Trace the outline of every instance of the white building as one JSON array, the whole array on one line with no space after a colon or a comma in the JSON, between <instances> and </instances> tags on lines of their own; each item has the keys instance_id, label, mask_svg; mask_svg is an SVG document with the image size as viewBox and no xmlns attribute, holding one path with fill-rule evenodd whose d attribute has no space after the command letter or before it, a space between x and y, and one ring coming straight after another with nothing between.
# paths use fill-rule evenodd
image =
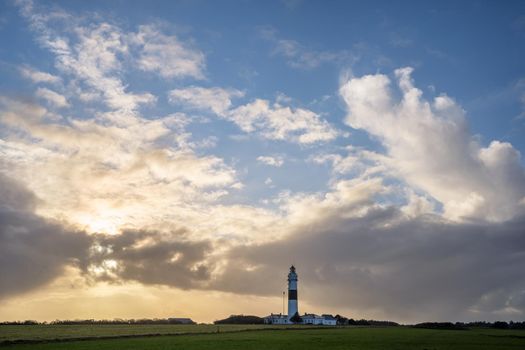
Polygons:
<instances>
[{"instance_id":1,"label":"white building","mask_svg":"<svg viewBox=\"0 0 525 350\"><path fill-rule=\"evenodd\" d=\"M324 314L321 316L314 314L306 314L306 313L301 317L302 321L302 324L317 325L322 325L335 326L337 323L337 319L335 318L331 315Z\"/></svg>"},{"instance_id":2,"label":"white building","mask_svg":"<svg viewBox=\"0 0 525 350\"><path fill-rule=\"evenodd\" d=\"M290 320L295 314L299 315L298 310L298 302L297 283L298 279L295 267L292 264L288 277L288 314L271 314L268 316L264 317L264 324L271 324L281 325L292 324L302 324L321 325L334 326L337 324L337 320L331 315L324 314L321 316L313 314L304 314L299 322L294 322Z\"/></svg>"},{"instance_id":3,"label":"white building","mask_svg":"<svg viewBox=\"0 0 525 350\"><path fill-rule=\"evenodd\" d=\"M264 317L264 323L267 324L291 324L291 323L288 319L287 315L279 314L273 314L273 313L268 316Z\"/></svg>"}]
</instances>

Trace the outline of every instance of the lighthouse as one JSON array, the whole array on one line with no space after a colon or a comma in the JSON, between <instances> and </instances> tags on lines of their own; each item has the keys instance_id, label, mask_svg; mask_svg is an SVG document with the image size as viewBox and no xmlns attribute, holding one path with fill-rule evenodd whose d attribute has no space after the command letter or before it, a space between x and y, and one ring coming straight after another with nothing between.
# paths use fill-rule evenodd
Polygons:
<instances>
[{"instance_id":1,"label":"lighthouse","mask_svg":"<svg viewBox=\"0 0 525 350\"><path fill-rule=\"evenodd\" d=\"M298 278L295 267L291 265L288 276L288 314L283 316L283 313L272 313L268 316L264 317L264 323L267 324L281 325L298 324L308 324L317 325L336 326L337 324L337 319L331 315L327 314L324 314L320 316L315 314L304 314L303 316L299 316L298 310L297 287ZM284 308L284 291L282 292L283 300L283 310Z\"/></svg>"},{"instance_id":2,"label":"lighthouse","mask_svg":"<svg viewBox=\"0 0 525 350\"><path fill-rule=\"evenodd\" d=\"M290 271L288 275L288 321L297 313L298 315L298 310L297 287L297 282L298 278L293 264L290 268Z\"/></svg>"}]
</instances>

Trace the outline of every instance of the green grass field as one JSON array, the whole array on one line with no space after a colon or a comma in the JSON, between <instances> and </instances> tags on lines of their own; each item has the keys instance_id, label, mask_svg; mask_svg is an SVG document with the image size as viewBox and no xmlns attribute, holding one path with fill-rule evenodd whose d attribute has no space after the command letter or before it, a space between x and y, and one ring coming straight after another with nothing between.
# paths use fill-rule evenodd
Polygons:
<instances>
[{"instance_id":1,"label":"green grass field","mask_svg":"<svg viewBox=\"0 0 525 350\"><path fill-rule=\"evenodd\" d=\"M390 328L356 327L316 329L307 329L303 328L276 330L269 329L265 330L257 329L240 332L231 332L248 328L244 326L221 326L223 332L219 333L170 336L159 336L113 339L98 339L79 341L55 342L28 344L5 345L1 348L14 350L65 349L130 350L209 349L284 349L288 350L301 349L353 349L357 350L388 349L417 350L462 349L525 349L525 331L515 331L484 329L474 329L462 331L416 329L402 327ZM216 326L189 326L191 332L205 332L216 331ZM143 334L145 326L129 326L143 329L121 334ZM33 339L51 339L59 337L49 335L51 330L44 336L38 336ZM61 331L87 333L77 330L67 330L70 326L60 326L66 328L53 331ZM7 326L1 326L0 333L6 339L4 331ZM31 330L26 333L35 335L41 330ZM106 329L101 334L99 329L95 336L105 335ZM170 326L179 328L188 326Z\"/></svg>"},{"instance_id":2,"label":"green grass field","mask_svg":"<svg viewBox=\"0 0 525 350\"><path fill-rule=\"evenodd\" d=\"M171 334L202 333L228 332L250 329L255 329L268 327L264 325L158 325L32 325L28 326L16 325L0 325L0 343L7 340L48 340L93 337L103 337L132 335Z\"/></svg>"}]
</instances>

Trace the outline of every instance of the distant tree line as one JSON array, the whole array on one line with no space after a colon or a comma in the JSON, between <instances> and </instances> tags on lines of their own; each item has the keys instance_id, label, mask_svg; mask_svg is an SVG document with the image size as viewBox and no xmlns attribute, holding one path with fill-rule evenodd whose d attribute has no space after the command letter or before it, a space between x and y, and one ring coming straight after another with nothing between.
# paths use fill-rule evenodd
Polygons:
<instances>
[{"instance_id":1,"label":"distant tree line","mask_svg":"<svg viewBox=\"0 0 525 350\"><path fill-rule=\"evenodd\" d=\"M156 324L188 324L177 319L169 318L160 319L160 318L149 319L145 318L141 319L119 319L105 320L86 319L80 320L57 320L49 322L39 322L34 320L14 321L8 321L0 322L0 325L43 325L47 324L56 325L113 325L126 324L133 325ZM519 329L525 329L525 321L520 322L510 321L511 322L501 321L490 322L484 321L478 321L474 322L429 322L419 323L411 326L417 328L461 330L471 328ZM338 325L363 326L401 326L397 323L392 321L384 321L347 318L340 315L335 316ZM214 321L214 324L264 324L263 318L251 315L232 315L227 318L220 320ZM196 324L192 320L190 324Z\"/></svg>"},{"instance_id":2,"label":"distant tree line","mask_svg":"<svg viewBox=\"0 0 525 350\"><path fill-rule=\"evenodd\" d=\"M263 318L257 316L249 315L232 315L227 318L220 320L218 320L214 321L214 324L263 324L264 322Z\"/></svg>"},{"instance_id":3,"label":"distant tree line","mask_svg":"<svg viewBox=\"0 0 525 350\"><path fill-rule=\"evenodd\" d=\"M467 330L468 326L462 323L442 322L423 322L425 323L421 323L413 325L414 328L437 329L450 330Z\"/></svg>"},{"instance_id":4,"label":"distant tree line","mask_svg":"<svg viewBox=\"0 0 525 350\"><path fill-rule=\"evenodd\" d=\"M470 328L484 328L507 329L525 329L525 322L516 322L512 321L508 322L502 321L489 322L483 321L478 321L474 322L458 322L454 323L450 322L430 322L420 323L412 326L416 328L440 329L463 330Z\"/></svg>"},{"instance_id":5,"label":"distant tree line","mask_svg":"<svg viewBox=\"0 0 525 350\"><path fill-rule=\"evenodd\" d=\"M162 319L158 318L150 319L145 318L143 319L122 319L118 318L116 319L108 320L104 319L100 320L91 319L61 320L56 320L49 322L38 322L33 320L17 321L12 321L0 322L0 325L43 325L47 324L56 325L102 325L106 324L110 325L129 324L133 325L134 324L138 325L151 324L196 324L192 320L191 323L183 322L179 320L175 319L167 318Z\"/></svg>"},{"instance_id":6,"label":"distant tree line","mask_svg":"<svg viewBox=\"0 0 525 350\"><path fill-rule=\"evenodd\" d=\"M520 322L510 321L511 322L501 321L490 322L484 321L477 321L475 322L429 322L419 323L411 326L417 328L442 329L454 329L483 328L508 329L525 329L525 321ZM352 318L347 318L340 315L335 316L338 325L368 326L401 326L398 323L391 321L365 320L365 319L356 320Z\"/></svg>"},{"instance_id":7,"label":"distant tree line","mask_svg":"<svg viewBox=\"0 0 525 350\"><path fill-rule=\"evenodd\" d=\"M395 322L391 321L369 320L362 319L358 320L356 320L352 318L347 318L338 314L335 317L337 321L337 325L341 325L364 326L399 326L399 324Z\"/></svg>"},{"instance_id":8,"label":"distant tree line","mask_svg":"<svg viewBox=\"0 0 525 350\"><path fill-rule=\"evenodd\" d=\"M525 321L519 322L509 321L511 322L500 321L496 321L492 323L491 322L487 322L481 321L483 322L458 323L464 325L467 327L485 327L489 328L506 329L525 329Z\"/></svg>"}]
</instances>

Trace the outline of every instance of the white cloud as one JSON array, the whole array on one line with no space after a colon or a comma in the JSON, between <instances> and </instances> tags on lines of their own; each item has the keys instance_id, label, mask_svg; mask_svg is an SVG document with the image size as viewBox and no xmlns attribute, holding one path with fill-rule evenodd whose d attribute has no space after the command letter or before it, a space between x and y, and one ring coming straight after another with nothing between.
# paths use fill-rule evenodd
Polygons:
<instances>
[{"instance_id":1,"label":"white cloud","mask_svg":"<svg viewBox=\"0 0 525 350\"><path fill-rule=\"evenodd\" d=\"M322 221L334 215L341 215L347 218L352 217L358 217L375 208L380 206L373 201L373 196L377 196L389 192L389 187L383 183L382 179L378 177L372 178L365 178L358 177L351 179L346 179L335 181L331 186L330 190L326 192L306 193L298 193L294 194L282 193L277 202L282 210L287 214L286 219L294 228L311 223Z\"/></svg>"},{"instance_id":2,"label":"white cloud","mask_svg":"<svg viewBox=\"0 0 525 350\"><path fill-rule=\"evenodd\" d=\"M283 157L279 156L260 156L256 159L260 162L267 165L276 167L280 167L284 164L284 160Z\"/></svg>"},{"instance_id":3,"label":"white cloud","mask_svg":"<svg viewBox=\"0 0 525 350\"><path fill-rule=\"evenodd\" d=\"M131 92L123 80L123 74L129 64L135 64L140 70L157 73L165 79L190 77L198 79L204 79L205 55L173 35L164 34L158 25L144 25L139 27L137 32L126 32L116 25L98 20L87 24L83 17L74 17L59 10L45 13L30 2L21 2L21 13L30 21L32 29L38 33L41 44L56 55L56 68L71 78L71 84L75 86L82 101L93 101L101 98L110 109L117 110L135 111L140 105L155 103L157 98L149 92ZM54 80L49 76L32 74L27 68L23 73L37 79Z\"/></svg>"},{"instance_id":4,"label":"white cloud","mask_svg":"<svg viewBox=\"0 0 525 350\"><path fill-rule=\"evenodd\" d=\"M336 176L354 175L359 177L384 176L387 171L388 170L384 164L388 158L376 152L361 148L352 146L346 146L346 155L326 153L322 153L311 156L308 160L317 164L322 164L329 163L332 168L332 174Z\"/></svg>"},{"instance_id":5,"label":"white cloud","mask_svg":"<svg viewBox=\"0 0 525 350\"><path fill-rule=\"evenodd\" d=\"M134 110L141 104L148 104L156 101L156 97L149 93L131 93L126 91L126 87L119 77L122 65L119 55L123 55L129 50L124 35L118 27L105 23L87 27L80 27L75 31L77 42L73 47L65 46L59 50L53 50L57 55L58 67L67 73L72 74L77 78L84 82L91 88L101 93L108 107L130 111Z\"/></svg>"},{"instance_id":6,"label":"white cloud","mask_svg":"<svg viewBox=\"0 0 525 350\"><path fill-rule=\"evenodd\" d=\"M265 138L275 140L284 140L306 144L333 140L339 135L338 131L316 113L308 109L287 107L278 102L271 105L268 100L258 99L240 106L232 107L232 99L244 96L243 92L233 89L225 89L216 87L206 88L191 86L192 87L170 90L169 95L170 102L180 104L192 108L211 111L220 117L236 123L245 133L256 133ZM284 102L282 95L278 95L277 100Z\"/></svg>"},{"instance_id":7,"label":"white cloud","mask_svg":"<svg viewBox=\"0 0 525 350\"><path fill-rule=\"evenodd\" d=\"M234 189L239 190L243 189L245 186L244 184L240 182L235 182L237 183L232 184L230 187Z\"/></svg>"},{"instance_id":8,"label":"white cloud","mask_svg":"<svg viewBox=\"0 0 525 350\"><path fill-rule=\"evenodd\" d=\"M338 135L338 131L316 113L307 109L286 107L276 103L271 106L268 100L257 99L252 102L238 107L229 111L225 118L232 121L240 127L244 132L251 133L256 132L263 137L272 140L282 140L291 141L303 144L312 144L318 142L324 142L334 140Z\"/></svg>"},{"instance_id":9,"label":"white cloud","mask_svg":"<svg viewBox=\"0 0 525 350\"><path fill-rule=\"evenodd\" d=\"M183 116L173 115L151 120L123 113L99 114L96 119L77 119L65 117L58 121L48 119L49 112L42 107L3 98L0 113L0 124L13 137L0 143L2 157L1 170L22 181L41 199L39 213L47 217L65 217L73 224L84 226L90 231L99 230L112 232L126 225L148 226L155 222L195 220L200 210L227 193L225 189L236 183L235 171L224 163L222 159L211 155L199 156L192 150ZM209 232L203 228L202 234Z\"/></svg>"},{"instance_id":10,"label":"white cloud","mask_svg":"<svg viewBox=\"0 0 525 350\"><path fill-rule=\"evenodd\" d=\"M412 68L403 68L395 71L401 96L400 100L396 99L390 88L390 78L381 74L365 76L348 80L341 87L340 92L349 109L345 122L353 128L364 129L382 142L387 151L387 157L382 160L395 176L399 176L413 186L424 191L443 204L445 216L452 219L476 218L496 221L507 220L523 212L517 203L525 194L525 174L520 162L520 154L510 144L494 141L487 147L481 146L477 140L469 134L464 111L456 102L446 95L440 95L430 102L424 99L421 91L415 87L410 76Z\"/></svg>"},{"instance_id":11,"label":"white cloud","mask_svg":"<svg viewBox=\"0 0 525 350\"><path fill-rule=\"evenodd\" d=\"M46 88L38 88L35 93L37 97L44 99L51 104L56 107L62 108L64 107L68 107L69 105L66 98L62 95L56 92Z\"/></svg>"},{"instance_id":12,"label":"white cloud","mask_svg":"<svg viewBox=\"0 0 525 350\"><path fill-rule=\"evenodd\" d=\"M190 47L181 41L174 35L165 35L156 25L141 25L137 33L131 36L132 44L140 46L140 55L137 61L139 68L145 71L152 72L156 72L165 79L175 78L192 77L196 79L204 79L205 57L203 53L197 49Z\"/></svg>"},{"instance_id":13,"label":"white cloud","mask_svg":"<svg viewBox=\"0 0 525 350\"><path fill-rule=\"evenodd\" d=\"M232 104L232 99L244 96L244 92L234 89L225 89L217 87L207 88L191 86L186 88L171 90L168 95L170 103L182 104L194 108L204 110L210 110L218 115L224 115L231 106Z\"/></svg>"},{"instance_id":14,"label":"white cloud","mask_svg":"<svg viewBox=\"0 0 525 350\"><path fill-rule=\"evenodd\" d=\"M23 66L19 68L19 69L22 75L26 78L27 78L36 83L48 83L55 84L60 82L61 80L60 78L52 74L36 70L30 67L26 66Z\"/></svg>"}]
</instances>

